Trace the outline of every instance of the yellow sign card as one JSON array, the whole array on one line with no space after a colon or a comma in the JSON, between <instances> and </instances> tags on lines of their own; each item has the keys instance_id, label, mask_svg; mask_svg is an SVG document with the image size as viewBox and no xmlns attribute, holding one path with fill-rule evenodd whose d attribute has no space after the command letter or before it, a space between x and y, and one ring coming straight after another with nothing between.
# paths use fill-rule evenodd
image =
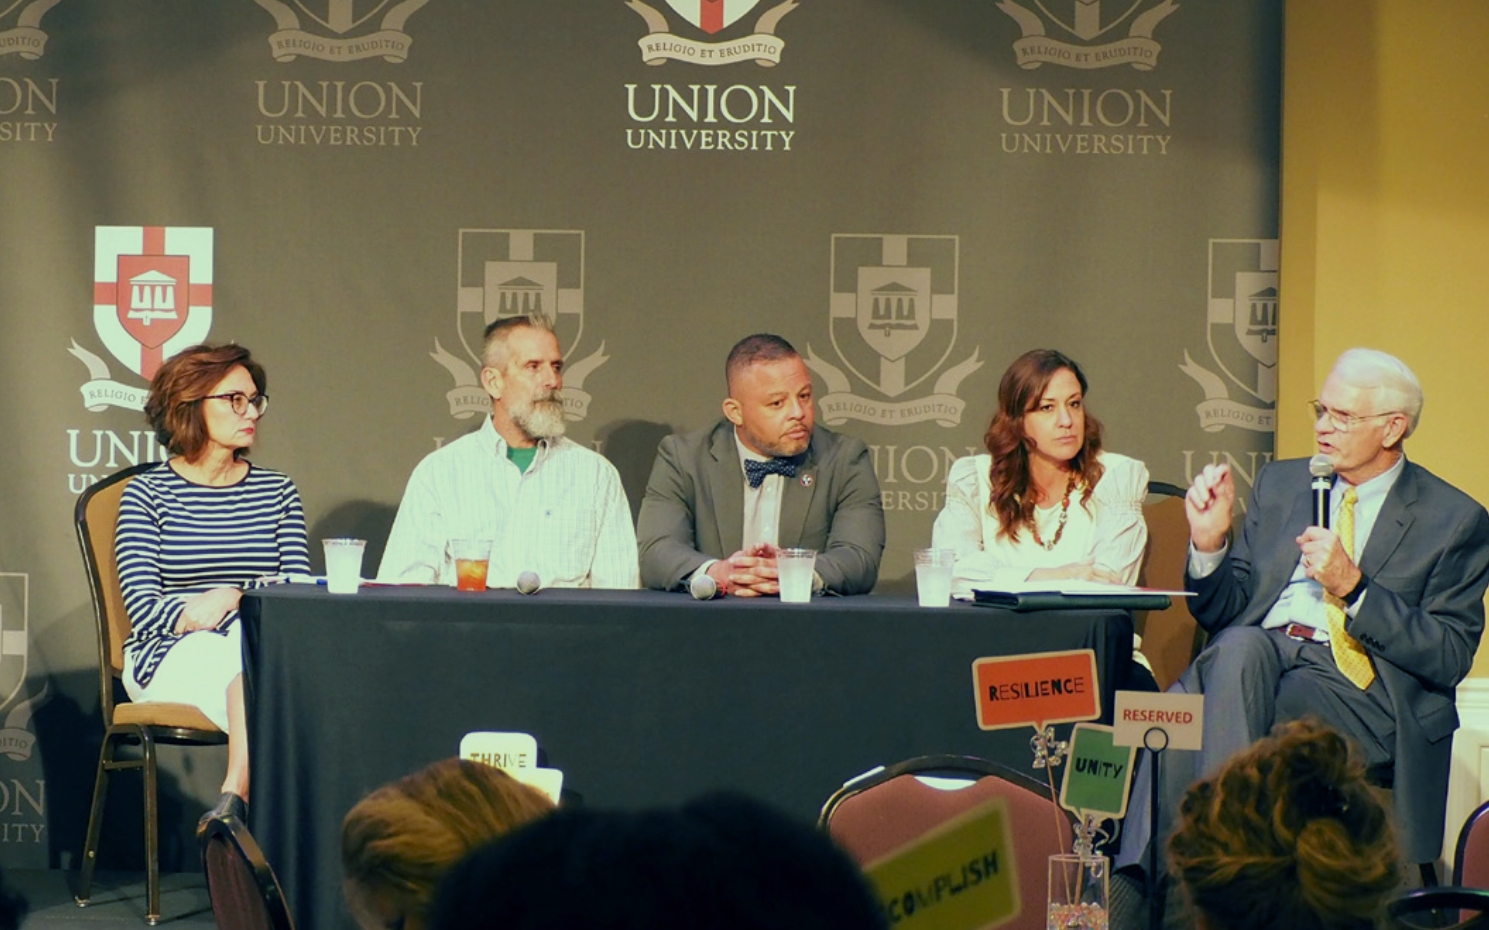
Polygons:
<instances>
[{"instance_id":1,"label":"yellow sign card","mask_svg":"<svg viewBox=\"0 0 1489 930\"><path fill-rule=\"evenodd\" d=\"M979 930L996 927L1019 914L1020 903L1006 801L996 797L952 819L866 867L866 872L876 888L889 925L904 930Z\"/></svg>"}]
</instances>

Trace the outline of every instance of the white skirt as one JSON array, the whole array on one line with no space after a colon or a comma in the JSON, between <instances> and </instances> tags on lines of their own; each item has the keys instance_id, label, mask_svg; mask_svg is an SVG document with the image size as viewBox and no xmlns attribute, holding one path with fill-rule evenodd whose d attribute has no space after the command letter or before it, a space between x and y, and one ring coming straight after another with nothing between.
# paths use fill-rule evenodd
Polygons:
<instances>
[{"instance_id":1,"label":"white skirt","mask_svg":"<svg viewBox=\"0 0 1489 930\"><path fill-rule=\"evenodd\" d=\"M224 634L208 630L197 631L187 634L171 647L157 668L148 686L141 688L136 681L131 657L126 652L123 679L126 691L132 701L188 704L196 707L225 733L228 729L227 690L232 680L242 672L241 622L235 619Z\"/></svg>"}]
</instances>

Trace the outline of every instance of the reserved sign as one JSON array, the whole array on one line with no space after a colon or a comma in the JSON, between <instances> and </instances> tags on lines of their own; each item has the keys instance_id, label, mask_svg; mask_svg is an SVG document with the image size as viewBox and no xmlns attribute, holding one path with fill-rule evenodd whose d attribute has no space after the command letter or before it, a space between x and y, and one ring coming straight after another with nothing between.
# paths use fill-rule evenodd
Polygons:
<instances>
[{"instance_id":1,"label":"reserved sign","mask_svg":"<svg viewBox=\"0 0 1489 930\"><path fill-rule=\"evenodd\" d=\"M1198 750L1202 744L1204 697L1197 694L1118 691L1115 698L1114 741L1117 745L1139 747ZM1160 730L1163 736L1146 738L1151 730Z\"/></svg>"}]
</instances>

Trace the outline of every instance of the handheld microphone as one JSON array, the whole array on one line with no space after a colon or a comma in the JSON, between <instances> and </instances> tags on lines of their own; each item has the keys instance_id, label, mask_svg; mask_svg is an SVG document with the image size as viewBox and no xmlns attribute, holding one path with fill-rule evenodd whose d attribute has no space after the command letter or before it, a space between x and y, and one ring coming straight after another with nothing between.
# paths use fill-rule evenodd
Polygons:
<instances>
[{"instance_id":1,"label":"handheld microphone","mask_svg":"<svg viewBox=\"0 0 1489 930\"><path fill-rule=\"evenodd\" d=\"M535 594L541 587L539 576L534 571L523 571L518 576L515 587L520 594L527 595Z\"/></svg>"},{"instance_id":2,"label":"handheld microphone","mask_svg":"<svg viewBox=\"0 0 1489 930\"><path fill-rule=\"evenodd\" d=\"M1309 462L1309 472L1312 477L1311 487L1313 512L1312 519L1313 525L1327 530L1330 525L1330 493L1334 468L1327 455L1321 453L1313 456Z\"/></svg>"},{"instance_id":3,"label":"handheld microphone","mask_svg":"<svg viewBox=\"0 0 1489 930\"><path fill-rule=\"evenodd\" d=\"M689 590L692 597L697 600L703 601L712 600L718 596L718 587L714 578L706 573L696 574L689 583Z\"/></svg>"}]
</instances>

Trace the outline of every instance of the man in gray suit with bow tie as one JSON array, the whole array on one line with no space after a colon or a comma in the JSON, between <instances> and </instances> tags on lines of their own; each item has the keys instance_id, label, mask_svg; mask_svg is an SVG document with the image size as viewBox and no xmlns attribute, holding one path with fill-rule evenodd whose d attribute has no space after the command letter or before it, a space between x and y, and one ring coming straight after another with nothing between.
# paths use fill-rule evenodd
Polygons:
<instances>
[{"instance_id":1,"label":"man in gray suit with bow tie","mask_svg":"<svg viewBox=\"0 0 1489 930\"><path fill-rule=\"evenodd\" d=\"M1420 384L1406 364L1382 352L1355 348L1340 356L1313 404L1317 449L1333 468L1329 529L1314 525L1308 460L1277 461L1259 471L1243 522L1229 541L1236 488L1226 465L1209 465L1196 477L1185 499L1192 539L1186 576L1194 616L1213 637L1174 688L1206 696L1202 751L1165 753L1161 794L1168 824L1186 787L1197 776L1207 776L1282 720L1314 715L1349 738L1372 770L1393 780L1395 819L1407 861L1435 862L1441 849L1452 734L1458 725L1454 689L1470 670L1485 625L1484 596L1489 579L1489 515L1477 502L1405 457L1403 445L1418 424L1423 402ZM1129 820L1118 865L1132 864L1148 832ZM1139 771L1131 811L1146 810L1147 773Z\"/></svg>"},{"instance_id":2,"label":"man in gray suit with bow tie","mask_svg":"<svg viewBox=\"0 0 1489 930\"><path fill-rule=\"evenodd\" d=\"M864 594L874 586L886 537L880 490L865 443L816 427L812 380L800 355L782 337L758 333L739 341L729 353L725 373L729 396L723 402L724 419L712 427L662 440L639 514L637 534L642 585L663 590L685 588L699 574L712 578L718 591L735 596L778 595L775 550L799 547L816 549L816 593Z\"/></svg>"}]
</instances>

